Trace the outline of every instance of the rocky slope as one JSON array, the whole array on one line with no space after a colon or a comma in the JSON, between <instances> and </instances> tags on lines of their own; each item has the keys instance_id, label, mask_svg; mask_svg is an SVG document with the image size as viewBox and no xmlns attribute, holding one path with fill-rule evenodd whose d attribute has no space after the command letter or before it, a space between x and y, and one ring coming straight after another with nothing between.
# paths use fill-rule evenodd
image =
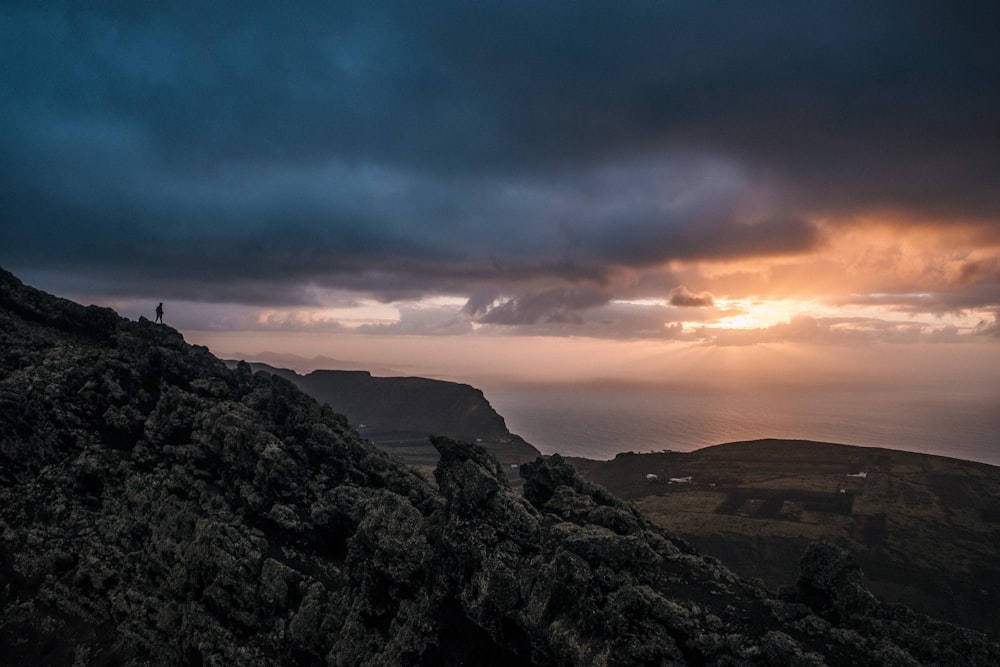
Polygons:
<instances>
[{"instance_id":1,"label":"rocky slope","mask_svg":"<svg viewBox=\"0 0 1000 667\"><path fill-rule=\"evenodd\" d=\"M382 664L835 665L998 664L1000 648L977 634L881 603L868 593L848 553L821 543L807 551L798 587L778 596L703 557L616 497L584 481L558 456L523 466L524 494L512 492L497 461L484 449L440 437L434 443L441 456L432 482L365 442L338 416L280 378L241 366L231 369L166 326L124 320L108 309L86 308L45 295L0 271L0 662L7 664L175 665Z\"/></svg>"},{"instance_id":2,"label":"rocky slope","mask_svg":"<svg viewBox=\"0 0 1000 667\"><path fill-rule=\"evenodd\" d=\"M478 444L493 453L497 459L516 475L516 469L510 467L538 457L540 452L517 435L509 433L503 418L491 406L482 391L469 385L419 377L374 377L366 371L319 370L303 375L287 369L274 368L265 364L250 363L253 369L274 373L284 377L321 403L329 404L337 412L345 415L364 437L408 463L433 465L438 460L438 453L430 444L429 435L442 435Z\"/></svg>"}]
</instances>

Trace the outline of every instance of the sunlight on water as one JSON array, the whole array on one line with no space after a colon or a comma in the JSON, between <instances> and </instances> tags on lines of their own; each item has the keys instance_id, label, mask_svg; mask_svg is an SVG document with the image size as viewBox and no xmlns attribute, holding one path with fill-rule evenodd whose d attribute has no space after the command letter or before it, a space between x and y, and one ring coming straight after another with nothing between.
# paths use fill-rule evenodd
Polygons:
<instances>
[{"instance_id":1,"label":"sunlight on water","mask_svg":"<svg viewBox=\"0 0 1000 667\"><path fill-rule=\"evenodd\" d=\"M608 460L620 451L687 451L724 442L771 437L823 441L915 451L1000 465L1000 399L930 397L851 390L829 390L806 392L792 390L740 391L575 387L524 387L488 389L487 397L507 422L508 427L544 452Z\"/></svg>"}]
</instances>

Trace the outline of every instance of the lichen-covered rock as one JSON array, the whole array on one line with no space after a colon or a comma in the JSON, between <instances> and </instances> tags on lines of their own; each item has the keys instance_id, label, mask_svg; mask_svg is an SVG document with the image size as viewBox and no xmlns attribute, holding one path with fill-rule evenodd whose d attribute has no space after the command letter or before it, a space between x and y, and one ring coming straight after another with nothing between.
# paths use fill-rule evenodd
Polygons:
<instances>
[{"instance_id":1,"label":"lichen-covered rock","mask_svg":"<svg viewBox=\"0 0 1000 667\"><path fill-rule=\"evenodd\" d=\"M342 418L273 375L252 372L245 363L231 369L166 326L125 320L106 309L87 308L35 291L0 269L0 664L404 665L819 665L1000 665L1000 649L981 636L880 602L869 594L849 555L825 544L813 547L804 560L800 587L779 598L703 556L603 489L585 482L557 455L524 466L523 494L512 489L494 456L479 447L443 438L432 439L441 456L433 484L361 439Z\"/></svg>"}]
</instances>

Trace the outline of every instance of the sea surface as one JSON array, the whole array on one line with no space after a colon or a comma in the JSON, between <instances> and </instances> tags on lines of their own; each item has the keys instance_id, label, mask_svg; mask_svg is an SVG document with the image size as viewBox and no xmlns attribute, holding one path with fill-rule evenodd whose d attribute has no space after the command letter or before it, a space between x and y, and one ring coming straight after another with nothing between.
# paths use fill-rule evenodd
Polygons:
<instances>
[{"instance_id":1,"label":"sea surface","mask_svg":"<svg viewBox=\"0 0 1000 667\"><path fill-rule=\"evenodd\" d=\"M612 459L618 452L687 451L727 442L765 438L800 439L905 450L1000 465L1000 396L948 395L926 391L881 391L850 389L805 390L792 388L757 390L685 389L620 386L529 386L485 388L486 397L506 421L509 430L523 437L545 454L557 453L594 459Z\"/></svg>"}]
</instances>

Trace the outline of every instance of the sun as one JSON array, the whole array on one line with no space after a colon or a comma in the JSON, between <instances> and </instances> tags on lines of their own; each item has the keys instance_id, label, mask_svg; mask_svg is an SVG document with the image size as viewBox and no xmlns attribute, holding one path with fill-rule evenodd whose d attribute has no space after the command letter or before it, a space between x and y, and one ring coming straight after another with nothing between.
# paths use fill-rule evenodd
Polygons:
<instances>
[{"instance_id":1,"label":"sun","mask_svg":"<svg viewBox=\"0 0 1000 667\"><path fill-rule=\"evenodd\" d=\"M807 310L806 305L798 301L786 300L768 300L756 298L747 299L717 299L715 303L716 308L721 312L721 316L708 328L741 330L764 329L780 324L789 322L792 318Z\"/></svg>"}]
</instances>

